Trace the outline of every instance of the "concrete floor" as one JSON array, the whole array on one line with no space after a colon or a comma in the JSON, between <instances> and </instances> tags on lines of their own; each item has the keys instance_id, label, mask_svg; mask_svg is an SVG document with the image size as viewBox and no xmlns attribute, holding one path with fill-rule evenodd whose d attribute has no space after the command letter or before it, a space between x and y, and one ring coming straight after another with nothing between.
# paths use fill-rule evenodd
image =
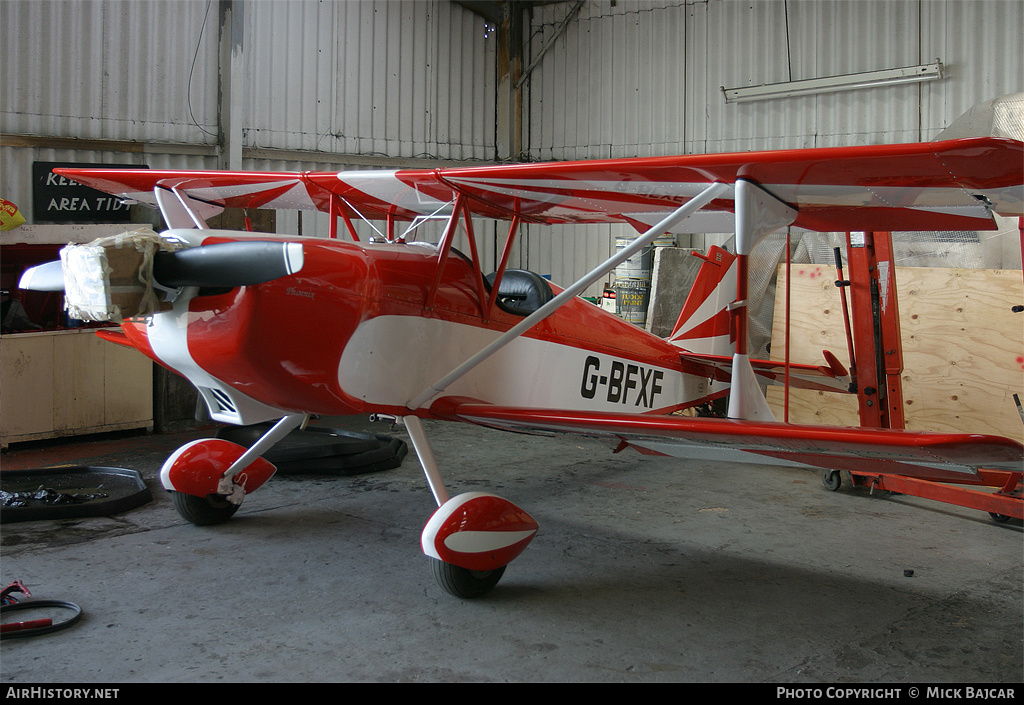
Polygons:
<instances>
[{"instance_id":1,"label":"concrete floor","mask_svg":"<svg viewBox=\"0 0 1024 705\"><path fill-rule=\"evenodd\" d=\"M11 450L3 455L3 469L75 464L112 465L139 469L155 492L152 503L112 518L20 522L2 525L2 583L21 579L37 599L68 599L83 607L83 620L62 632L2 642L0 679L4 684L204 682L592 682L897 683L1020 683L1024 674L1024 599L1022 587L1024 536L1020 523L996 524L983 512L902 496L871 496L864 490L825 491L816 472L766 467L682 463L627 451L613 455L606 444L574 437L535 438L452 424L427 424L451 493L484 488L514 501L538 519L542 530L489 596L472 602L453 598L436 586L419 547L419 532L434 506L412 452L399 469L361 476L279 476L249 497L230 523L199 528L180 520L155 475L167 453L196 434L109 439ZM324 419L320 423L390 433L361 419Z\"/></svg>"}]
</instances>

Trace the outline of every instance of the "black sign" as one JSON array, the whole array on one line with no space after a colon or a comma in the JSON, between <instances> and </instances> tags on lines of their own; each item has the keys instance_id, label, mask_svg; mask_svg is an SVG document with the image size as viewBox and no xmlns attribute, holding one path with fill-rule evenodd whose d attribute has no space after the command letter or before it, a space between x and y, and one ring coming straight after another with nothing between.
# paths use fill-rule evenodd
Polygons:
<instances>
[{"instance_id":1,"label":"black sign","mask_svg":"<svg viewBox=\"0 0 1024 705\"><path fill-rule=\"evenodd\" d=\"M79 184L65 177L54 174L52 170L59 167L112 168L149 168L145 166L55 162L33 162L33 218L35 222L72 223L115 223L130 222L129 205L122 202L117 197Z\"/></svg>"}]
</instances>

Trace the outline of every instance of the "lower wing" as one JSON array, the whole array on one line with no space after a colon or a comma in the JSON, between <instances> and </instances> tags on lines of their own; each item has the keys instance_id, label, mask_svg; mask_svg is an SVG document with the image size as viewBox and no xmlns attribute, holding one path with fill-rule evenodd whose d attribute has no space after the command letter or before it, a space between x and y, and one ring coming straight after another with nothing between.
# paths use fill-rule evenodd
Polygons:
<instances>
[{"instance_id":1,"label":"lower wing","mask_svg":"<svg viewBox=\"0 0 1024 705\"><path fill-rule=\"evenodd\" d=\"M713 418L618 414L504 407L472 402L452 403L447 410L443 401L433 409L443 417L510 431L531 432L560 432L613 439L649 453L695 459L888 473L951 482L976 480L981 469L1020 472L1024 463L1024 446L1008 438L986 435L798 425L774 422L758 422Z\"/></svg>"}]
</instances>

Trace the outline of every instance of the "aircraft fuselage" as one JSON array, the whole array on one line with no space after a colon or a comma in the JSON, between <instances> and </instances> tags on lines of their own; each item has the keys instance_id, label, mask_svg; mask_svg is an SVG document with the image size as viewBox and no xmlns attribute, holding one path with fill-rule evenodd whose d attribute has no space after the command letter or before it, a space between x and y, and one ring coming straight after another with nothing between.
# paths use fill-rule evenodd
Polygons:
<instances>
[{"instance_id":1,"label":"aircraft fuselage","mask_svg":"<svg viewBox=\"0 0 1024 705\"><path fill-rule=\"evenodd\" d=\"M304 261L301 271L266 283L217 291L185 289L170 311L158 313L146 321L126 321L123 327L130 342L157 361L189 378L203 394L215 419L231 423L253 423L297 411L328 415L363 413L409 414L408 401L523 318L481 301L478 273L470 260L450 252L438 277L439 252L432 245L352 242L329 239L258 237L264 240L302 242ZM445 390L444 395L504 405L643 413L672 411L707 396L706 379L683 374L676 347L582 299L574 299ZM210 244L254 236L224 231L192 231L184 235L194 244ZM430 416L429 402L415 412Z\"/></svg>"}]
</instances>

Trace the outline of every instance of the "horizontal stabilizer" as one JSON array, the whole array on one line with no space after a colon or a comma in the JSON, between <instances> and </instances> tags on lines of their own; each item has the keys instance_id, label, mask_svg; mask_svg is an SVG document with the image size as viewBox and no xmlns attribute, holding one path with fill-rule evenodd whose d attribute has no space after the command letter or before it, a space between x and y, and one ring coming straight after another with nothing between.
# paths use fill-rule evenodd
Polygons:
<instances>
[{"instance_id":1,"label":"horizontal stabilizer","mask_svg":"<svg viewBox=\"0 0 1024 705\"><path fill-rule=\"evenodd\" d=\"M154 259L154 278L161 286L172 288L187 286L212 287L231 287L255 285L270 281L299 271L303 264L302 244L261 241L246 241L207 245L171 252L158 252Z\"/></svg>"},{"instance_id":2,"label":"horizontal stabilizer","mask_svg":"<svg viewBox=\"0 0 1024 705\"><path fill-rule=\"evenodd\" d=\"M797 388L846 393L851 391L851 378L848 372L830 352L824 351L828 366L820 366L792 363L788 365L790 387ZM681 352L680 355L687 372L719 381L730 383L734 358L725 356L686 352ZM787 367L786 363L779 361L751 360L750 364L758 378L770 384L783 385L785 381Z\"/></svg>"}]
</instances>

